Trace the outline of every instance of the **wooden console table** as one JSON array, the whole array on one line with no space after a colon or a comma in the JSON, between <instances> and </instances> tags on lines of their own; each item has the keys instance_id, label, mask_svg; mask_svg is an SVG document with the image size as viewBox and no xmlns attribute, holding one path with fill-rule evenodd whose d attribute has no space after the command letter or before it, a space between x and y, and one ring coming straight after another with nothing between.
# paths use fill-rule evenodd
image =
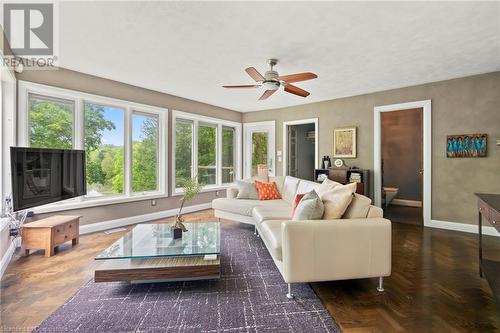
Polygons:
<instances>
[{"instance_id":1,"label":"wooden console table","mask_svg":"<svg viewBox=\"0 0 500 333\"><path fill-rule=\"evenodd\" d=\"M489 221L496 230L500 233L500 194L490 194L476 193L478 200L478 224L479 228L478 232L479 242L479 268L480 276L486 278L497 300L500 300L500 262L486 259L483 259L482 238L482 219Z\"/></svg>"},{"instance_id":2,"label":"wooden console table","mask_svg":"<svg viewBox=\"0 0 500 333\"><path fill-rule=\"evenodd\" d=\"M73 246L79 243L79 222L80 216L55 215L44 219L25 224L22 227L22 243L21 248L23 255L29 255L30 250L44 249L46 258L54 255L54 248L59 245L71 240Z\"/></svg>"}]
</instances>

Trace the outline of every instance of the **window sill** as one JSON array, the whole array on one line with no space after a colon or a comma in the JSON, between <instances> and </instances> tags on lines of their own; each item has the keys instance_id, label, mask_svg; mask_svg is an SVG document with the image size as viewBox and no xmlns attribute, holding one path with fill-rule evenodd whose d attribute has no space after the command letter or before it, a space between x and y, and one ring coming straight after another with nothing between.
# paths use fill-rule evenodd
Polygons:
<instances>
[{"instance_id":1,"label":"window sill","mask_svg":"<svg viewBox=\"0 0 500 333\"><path fill-rule=\"evenodd\" d=\"M108 205L139 201L155 199L168 197L168 195L164 193L156 192L144 194L138 194L127 197L119 196L99 199L95 199L89 198L82 201L73 202L69 201L63 201L56 203L38 207L33 209L34 213L37 214L49 213L54 212L70 210L88 208Z\"/></svg>"},{"instance_id":2,"label":"window sill","mask_svg":"<svg viewBox=\"0 0 500 333\"><path fill-rule=\"evenodd\" d=\"M206 186L199 192L202 193L211 192L225 190L230 187L234 185L234 183L230 184L226 184L221 186L216 185ZM181 188L177 188L173 190L172 196L181 196L184 192Z\"/></svg>"}]
</instances>

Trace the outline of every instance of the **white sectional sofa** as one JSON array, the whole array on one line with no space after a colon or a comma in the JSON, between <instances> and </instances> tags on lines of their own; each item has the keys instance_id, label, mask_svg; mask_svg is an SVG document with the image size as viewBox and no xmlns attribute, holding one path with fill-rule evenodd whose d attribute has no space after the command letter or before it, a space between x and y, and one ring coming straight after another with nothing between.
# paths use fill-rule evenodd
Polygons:
<instances>
[{"instance_id":1,"label":"white sectional sofa","mask_svg":"<svg viewBox=\"0 0 500 333\"><path fill-rule=\"evenodd\" d=\"M291 283L323 281L379 277L378 291L383 291L383 278L391 274L391 222L383 217L382 209L371 205L371 199L357 193L341 219L333 220L321 220L291 221L291 206L296 193L305 193L317 188L320 184L288 176L285 177L271 177L269 181L275 181L282 196L282 200L268 200L264 201L244 199L237 199L238 190L235 186L227 189L227 197L213 200L212 205L216 217L255 225L255 233L262 239L288 286L288 297L292 298Z\"/></svg>"}]
</instances>

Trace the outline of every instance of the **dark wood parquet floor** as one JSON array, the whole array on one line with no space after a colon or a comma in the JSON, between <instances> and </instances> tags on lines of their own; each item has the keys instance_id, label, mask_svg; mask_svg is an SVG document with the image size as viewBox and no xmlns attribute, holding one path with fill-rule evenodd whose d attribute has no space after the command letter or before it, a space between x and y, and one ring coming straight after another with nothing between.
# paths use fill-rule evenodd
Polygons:
<instances>
[{"instance_id":1,"label":"dark wood parquet floor","mask_svg":"<svg viewBox=\"0 0 500 333\"><path fill-rule=\"evenodd\" d=\"M386 291L382 293L375 291L377 279L367 279L318 283L311 284L318 295L344 332L500 332L500 304L496 303L485 280L478 277L477 266L477 241L475 235L427 228L393 222L393 273L385 282ZM0 288L0 331L24 332L33 329L61 305L92 277L95 266L94 257L112 242L122 236L124 232L108 235L101 232L82 236L79 245L71 250L71 245L63 245L54 257L44 258L42 250L27 257L15 256L3 277ZM490 237L484 242L489 254L500 253L500 238ZM194 221L214 216L211 210L188 215L188 219Z\"/></svg>"}]
</instances>

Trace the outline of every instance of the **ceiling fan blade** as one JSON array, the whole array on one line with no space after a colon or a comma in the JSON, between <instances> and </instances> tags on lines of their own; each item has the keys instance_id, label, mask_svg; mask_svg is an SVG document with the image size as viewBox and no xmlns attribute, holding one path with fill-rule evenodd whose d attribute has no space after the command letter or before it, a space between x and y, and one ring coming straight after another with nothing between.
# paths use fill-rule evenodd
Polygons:
<instances>
[{"instance_id":1,"label":"ceiling fan blade","mask_svg":"<svg viewBox=\"0 0 500 333\"><path fill-rule=\"evenodd\" d=\"M316 74L308 72L303 72L305 73L298 73L289 75L281 76L277 79L284 81L288 83L303 81L314 79L318 77Z\"/></svg>"},{"instance_id":2,"label":"ceiling fan blade","mask_svg":"<svg viewBox=\"0 0 500 333\"><path fill-rule=\"evenodd\" d=\"M258 82L260 81L264 81L266 79L253 67L249 67L245 69L245 70L250 77L254 79L254 80Z\"/></svg>"},{"instance_id":3,"label":"ceiling fan blade","mask_svg":"<svg viewBox=\"0 0 500 333\"><path fill-rule=\"evenodd\" d=\"M286 84L284 90L289 93L297 95L303 97L307 97L310 93L296 86L290 84Z\"/></svg>"},{"instance_id":4,"label":"ceiling fan blade","mask_svg":"<svg viewBox=\"0 0 500 333\"><path fill-rule=\"evenodd\" d=\"M257 88L261 86L259 85L224 85L221 87L228 88Z\"/></svg>"},{"instance_id":5,"label":"ceiling fan blade","mask_svg":"<svg viewBox=\"0 0 500 333\"><path fill-rule=\"evenodd\" d=\"M277 91L277 89L275 90L266 90L259 99L260 100L264 100L268 98L270 96Z\"/></svg>"}]
</instances>

